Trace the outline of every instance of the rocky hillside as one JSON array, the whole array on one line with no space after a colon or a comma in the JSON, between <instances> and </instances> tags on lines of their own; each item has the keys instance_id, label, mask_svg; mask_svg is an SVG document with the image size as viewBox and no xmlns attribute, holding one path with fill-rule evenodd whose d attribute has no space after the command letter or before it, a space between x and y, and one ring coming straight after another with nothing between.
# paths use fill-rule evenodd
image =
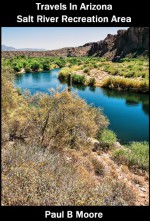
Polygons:
<instances>
[{"instance_id":1,"label":"rocky hillside","mask_svg":"<svg viewBox=\"0 0 150 221\"><path fill-rule=\"evenodd\" d=\"M63 56L61 57L69 56L73 56L71 57L76 56L74 57L79 56L88 56L88 51L89 51L91 47L90 45L88 46L82 46L74 48L73 47L71 48L64 48L56 50L46 51L3 51L2 53L2 57L8 58L21 55L29 57L41 57L58 56Z\"/></svg>"},{"instance_id":2,"label":"rocky hillside","mask_svg":"<svg viewBox=\"0 0 150 221\"><path fill-rule=\"evenodd\" d=\"M38 57L59 56L95 56L102 57L102 56L106 57L111 60L117 60L124 57L128 56L132 57L136 57L140 55L148 55L149 53L149 28L147 27L131 27L127 30L119 30L117 34L118 35L114 35L108 34L106 38L103 40L96 42L88 43L82 46L69 48L64 48L56 50L46 51L3 51L2 54L3 57L12 57L18 55L23 55L29 57Z\"/></svg>"},{"instance_id":3,"label":"rocky hillside","mask_svg":"<svg viewBox=\"0 0 150 221\"><path fill-rule=\"evenodd\" d=\"M127 30L119 30L117 34L118 35L110 35L110 34L103 40L98 42L92 43L91 48L88 52L89 57L90 56L104 56L108 58L116 60L123 57L129 56L131 57L141 55L148 55L149 51L149 43L148 38L149 40L149 28L145 27L132 27Z\"/></svg>"}]
</instances>

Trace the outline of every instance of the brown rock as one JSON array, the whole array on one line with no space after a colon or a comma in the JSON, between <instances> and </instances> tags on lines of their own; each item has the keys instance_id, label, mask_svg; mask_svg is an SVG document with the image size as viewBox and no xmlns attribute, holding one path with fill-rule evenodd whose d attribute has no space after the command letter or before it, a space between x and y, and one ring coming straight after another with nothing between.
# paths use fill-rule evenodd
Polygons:
<instances>
[{"instance_id":1,"label":"brown rock","mask_svg":"<svg viewBox=\"0 0 150 221\"><path fill-rule=\"evenodd\" d=\"M106 38L103 40L96 42L94 42L88 43L82 46L76 47L62 48L62 49L47 51L4 51L2 52L2 56L8 58L13 57L19 55L23 55L29 57L39 57L60 56L64 57L69 56L74 56L72 57L81 56L97 56L102 57L102 56L106 57L111 60L116 61L117 61L121 60L119 59L128 56L134 57L132 56L147 55L149 54L149 28L147 27L131 27L127 30L119 30L117 34L118 35L114 35L108 34Z\"/></svg>"}]
</instances>

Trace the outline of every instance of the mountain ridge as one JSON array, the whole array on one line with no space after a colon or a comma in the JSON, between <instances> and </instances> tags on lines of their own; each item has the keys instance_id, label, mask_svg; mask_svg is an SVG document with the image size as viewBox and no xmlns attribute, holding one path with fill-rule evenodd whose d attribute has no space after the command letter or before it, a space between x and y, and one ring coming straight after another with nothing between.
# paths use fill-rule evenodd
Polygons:
<instances>
[{"instance_id":1,"label":"mountain ridge","mask_svg":"<svg viewBox=\"0 0 150 221\"><path fill-rule=\"evenodd\" d=\"M67 56L76 57L81 56L86 56L105 57L110 60L116 61L127 56L130 57L136 57L142 55L149 55L149 28L147 27L131 27L126 30L118 30L117 34L116 35L108 34L106 38L103 40L95 42L91 42L87 43L82 46L74 47L68 47L55 50L39 51L22 51L4 51L2 52L2 56L7 57L12 57L17 55L21 55L29 57L39 57L43 56L47 57L52 56L60 56L64 57Z\"/></svg>"},{"instance_id":2,"label":"mountain ridge","mask_svg":"<svg viewBox=\"0 0 150 221\"><path fill-rule=\"evenodd\" d=\"M15 48L11 46L7 46L2 44L1 49L2 47L2 51L48 51L45 49L31 48Z\"/></svg>"}]
</instances>

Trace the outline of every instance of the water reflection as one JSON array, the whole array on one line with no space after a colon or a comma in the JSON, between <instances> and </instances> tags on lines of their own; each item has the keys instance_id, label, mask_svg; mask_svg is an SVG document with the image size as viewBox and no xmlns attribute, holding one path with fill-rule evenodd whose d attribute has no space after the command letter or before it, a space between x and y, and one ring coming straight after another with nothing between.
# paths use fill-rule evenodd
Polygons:
<instances>
[{"instance_id":1,"label":"water reflection","mask_svg":"<svg viewBox=\"0 0 150 221\"><path fill-rule=\"evenodd\" d=\"M97 87L91 86L89 88L90 91L95 92L96 88Z\"/></svg>"},{"instance_id":2,"label":"water reflection","mask_svg":"<svg viewBox=\"0 0 150 221\"><path fill-rule=\"evenodd\" d=\"M142 110L145 111L143 112L149 116L149 104L143 104L142 106Z\"/></svg>"},{"instance_id":3,"label":"water reflection","mask_svg":"<svg viewBox=\"0 0 150 221\"><path fill-rule=\"evenodd\" d=\"M147 114L149 115L149 102L148 95L141 94L129 92L119 91L119 94L118 91L107 89L102 88L103 93L108 97L111 97L119 99L125 99L127 105L130 106L136 106L141 103L142 105L143 111Z\"/></svg>"},{"instance_id":4,"label":"water reflection","mask_svg":"<svg viewBox=\"0 0 150 221\"><path fill-rule=\"evenodd\" d=\"M88 104L93 103L95 107L99 107L102 108L104 113L108 118L110 122L109 128L114 131L117 135L118 139L122 142L136 141L140 141L149 140L149 97L148 95L132 93L107 89L104 89L96 87L87 87L83 85L72 84L72 91L76 91L81 98L85 99ZM51 88L57 89L59 87L61 91L68 87L66 82L58 79L58 73L60 69L55 69L48 72L30 73L25 74L17 76L15 82L15 86L21 88L22 90L27 89L33 94L40 91L41 92L48 93L48 90Z\"/></svg>"},{"instance_id":5,"label":"water reflection","mask_svg":"<svg viewBox=\"0 0 150 221\"><path fill-rule=\"evenodd\" d=\"M130 106L134 106L138 105L138 102L130 100L126 100L126 105Z\"/></svg>"}]
</instances>

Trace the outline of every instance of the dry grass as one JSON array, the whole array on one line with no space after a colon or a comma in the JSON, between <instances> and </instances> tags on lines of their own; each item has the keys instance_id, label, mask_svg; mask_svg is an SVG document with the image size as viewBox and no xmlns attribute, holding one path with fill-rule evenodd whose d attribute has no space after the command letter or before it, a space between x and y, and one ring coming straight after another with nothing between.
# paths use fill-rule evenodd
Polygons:
<instances>
[{"instance_id":1,"label":"dry grass","mask_svg":"<svg viewBox=\"0 0 150 221\"><path fill-rule=\"evenodd\" d=\"M87 157L83 157L80 152L72 153L56 151L52 152L49 149L45 150L38 148L30 147L19 143L12 145L8 145L3 148L2 155L2 205L134 205L135 199L134 193L124 184L116 180L108 180L107 177L102 182L98 184L95 176L91 176L92 165ZM76 158L76 163L74 162Z\"/></svg>"},{"instance_id":2,"label":"dry grass","mask_svg":"<svg viewBox=\"0 0 150 221\"><path fill-rule=\"evenodd\" d=\"M86 102L74 94L65 91L61 93L57 92L52 93L51 96L46 95L25 96L19 95L5 75L3 76L2 99L2 126L3 130L2 137L2 201L2 205L94 205L134 205L136 201L134 191L115 177L113 179L103 175L103 165L95 160L94 164L90 157L92 147L88 140L89 137L96 138L97 134L102 132L108 126L108 121L100 110L87 105Z\"/></svg>"}]
</instances>

